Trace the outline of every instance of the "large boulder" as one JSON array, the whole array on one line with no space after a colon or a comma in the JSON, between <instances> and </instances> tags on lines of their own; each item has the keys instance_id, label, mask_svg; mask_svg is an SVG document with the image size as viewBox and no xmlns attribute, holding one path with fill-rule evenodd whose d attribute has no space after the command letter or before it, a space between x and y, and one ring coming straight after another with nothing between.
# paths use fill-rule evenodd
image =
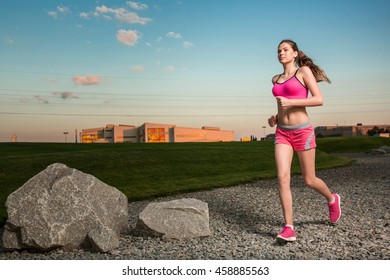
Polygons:
<instances>
[{"instance_id":1,"label":"large boulder","mask_svg":"<svg viewBox=\"0 0 390 280\"><path fill-rule=\"evenodd\" d=\"M134 231L138 235L155 237L159 237L166 240L173 239L184 240L199 237L206 237L210 235L209 224L209 217L208 204L196 199L180 199L165 202L153 203L148 204L146 208L141 212Z\"/></svg>"},{"instance_id":2,"label":"large boulder","mask_svg":"<svg viewBox=\"0 0 390 280\"><path fill-rule=\"evenodd\" d=\"M371 149L368 153L368 154L373 155L385 155L386 153L386 151L380 148L376 149Z\"/></svg>"},{"instance_id":3,"label":"large boulder","mask_svg":"<svg viewBox=\"0 0 390 280\"><path fill-rule=\"evenodd\" d=\"M381 146L379 149L384 151L386 154L390 154L390 146Z\"/></svg>"},{"instance_id":4,"label":"large boulder","mask_svg":"<svg viewBox=\"0 0 390 280\"><path fill-rule=\"evenodd\" d=\"M6 205L8 216L3 235L3 246L7 249L30 249L46 251L58 248L68 249L91 248L96 251L109 251L116 248L119 244L119 234L128 228L128 201L126 196L115 188L104 183L93 176L68 167L64 164L56 163L49 166L44 170L29 180L7 198Z\"/></svg>"},{"instance_id":5,"label":"large boulder","mask_svg":"<svg viewBox=\"0 0 390 280\"><path fill-rule=\"evenodd\" d=\"M372 149L367 152L368 154L373 155L381 155L390 154L390 146L382 146L376 149Z\"/></svg>"}]
</instances>

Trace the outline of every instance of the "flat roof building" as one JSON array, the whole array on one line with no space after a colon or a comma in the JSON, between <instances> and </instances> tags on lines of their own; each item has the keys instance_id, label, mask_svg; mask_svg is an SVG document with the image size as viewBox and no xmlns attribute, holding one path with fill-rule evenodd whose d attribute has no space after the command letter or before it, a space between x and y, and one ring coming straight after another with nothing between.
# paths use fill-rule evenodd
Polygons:
<instances>
[{"instance_id":1,"label":"flat roof building","mask_svg":"<svg viewBox=\"0 0 390 280\"><path fill-rule=\"evenodd\" d=\"M348 126L319 126L315 128L315 132L316 136L323 137L342 137L363 136L367 136L370 134L368 133L371 129L372 131L374 127L382 128L381 129L389 131L390 129L390 125L370 125L356 124L358 125Z\"/></svg>"},{"instance_id":2,"label":"flat roof building","mask_svg":"<svg viewBox=\"0 0 390 280\"><path fill-rule=\"evenodd\" d=\"M123 143L127 142L134 143L159 143L182 142L227 142L234 141L234 131L221 130L217 127L211 127L205 126L201 128L191 128L177 127L176 125L168 124L145 123L139 127L136 127L132 125L117 125L109 124L103 127L84 129L80 132L80 138L82 143Z\"/></svg>"},{"instance_id":3,"label":"flat roof building","mask_svg":"<svg viewBox=\"0 0 390 280\"><path fill-rule=\"evenodd\" d=\"M105 127L91 128L87 129L83 129L80 133L80 138L82 143L112 143L133 142L137 141L136 127L132 125L117 125L109 124Z\"/></svg>"}]
</instances>

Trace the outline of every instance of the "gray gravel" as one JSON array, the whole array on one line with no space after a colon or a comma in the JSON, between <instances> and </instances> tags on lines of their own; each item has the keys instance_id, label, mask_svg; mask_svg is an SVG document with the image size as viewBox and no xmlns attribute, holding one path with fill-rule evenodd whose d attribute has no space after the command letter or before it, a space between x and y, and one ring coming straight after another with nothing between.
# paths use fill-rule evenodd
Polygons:
<instances>
[{"instance_id":1,"label":"gray gravel","mask_svg":"<svg viewBox=\"0 0 390 280\"><path fill-rule=\"evenodd\" d=\"M275 242L275 236L282 228L282 217L277 188L277 180L265 180L222 189L194 193L159 199L159 201L188 197L199 199L209 204L211 236L207 238L184 241L165 241L155 238L143 238L132 236L130 233L121 237L121 244L118 249L106 254L96 253L81 250L71 251L57 250L45 253L19 252L4 252L0 247L0 260L33 259L41 260L62 259L67 260L94 259L179 259L183 260L232 259L267 259L271 260L306 259L354 259L375 260L390 259L390 155L374 156L363 154L347 155L357 160L349 167L318 171L317 175L325 181L333 191L340 194L342 203L342 217L337 225L331 225L328 221L328 212L326 202L321 196L305 186L300 176L292 177L295 224L298 239L295 243L279 244ZM135 225L138 215L150 201L129 203L131 227Z\"/></svg>"}]
</instances>

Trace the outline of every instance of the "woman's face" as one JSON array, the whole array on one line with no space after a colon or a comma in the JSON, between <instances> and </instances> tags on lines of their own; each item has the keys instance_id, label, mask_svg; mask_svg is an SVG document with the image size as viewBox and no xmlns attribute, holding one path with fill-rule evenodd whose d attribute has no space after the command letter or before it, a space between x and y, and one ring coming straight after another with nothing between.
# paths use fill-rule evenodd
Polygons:
<instances>
[{"instance_id":1,"label":"woman's face","mask_svg":"<svg viewBox=\"0 0 390 280\"><path fill-rule=\"evenodd\" d=\"M293 50L293 49L289 43L284 42L280 44L278 50L278 58L280 63L285 64L289 63L295 60L295 58L298 54L298 52Z\"/></svg>"}]
</instances>

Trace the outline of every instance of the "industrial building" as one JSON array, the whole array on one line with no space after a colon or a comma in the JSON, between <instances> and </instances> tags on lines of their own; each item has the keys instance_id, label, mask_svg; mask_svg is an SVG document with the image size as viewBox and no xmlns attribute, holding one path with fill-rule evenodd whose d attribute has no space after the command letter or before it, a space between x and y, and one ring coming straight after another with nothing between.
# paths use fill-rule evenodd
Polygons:
<instances>
[{"instance_id":1,"label":"industrial building","mask_svg":"<svg viewBox=\"0 0 390 280\"><path fill-rule=\"evenodd\" d=\"M165 124L145 123L139 127L131 125L117 125L109 124L103 127L84 129L80 133L80 138L82 143L151 143L194 142L227 142L234 141L234 132L232 131L221 130L217 127L211 127L205 126L201 128L190 128L178 127L175 125Z\"/></svg>"},{"instance_id":2,"label":"industrial building","mask_svg":"<svg viewBox=\"0 0 390 280\"><path fill-rule=\"evenodd\" d=\"M381 128L384 130L388 132L390 129L390 125L364 125L359 123L359 124L351 126L319 126L315 128L315 134L320 137L343 137L362 136L366 136L368 135L368 131L372 130L375 127Z\"/></svg>"},{"instance_id":3,"label":"industrial building","mask_svg":"<svg viewBox=\"0 0 390 280\"><path fill-rule=\"evenodd\" d=\"M109 124L104 127L100 127L96 128L84 129L80 133L80 138L82 143L110 143L133 142L137 142L137 134L136 127L131 125L117 125Z\"/></svg>"}]
</instances>

